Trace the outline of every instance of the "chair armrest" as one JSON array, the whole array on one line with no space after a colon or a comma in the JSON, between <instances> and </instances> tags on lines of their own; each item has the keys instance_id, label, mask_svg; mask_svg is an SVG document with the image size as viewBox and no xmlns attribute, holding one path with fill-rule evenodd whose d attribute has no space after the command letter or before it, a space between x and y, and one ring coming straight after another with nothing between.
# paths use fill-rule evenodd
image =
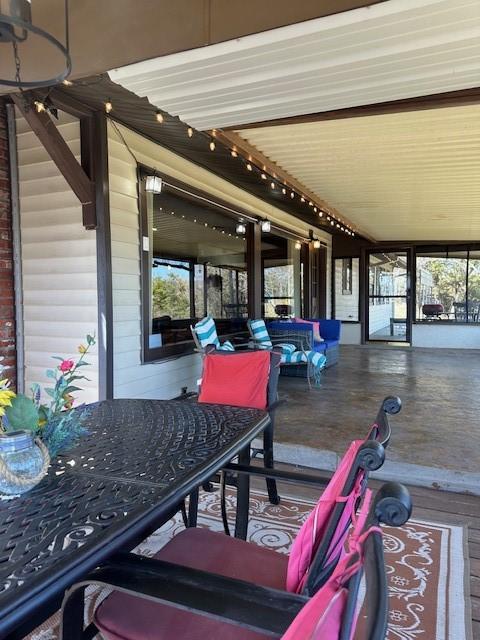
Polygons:
<instances>
[{"instance_id":1,"label":"chair armrest","mask_svg":"<svg viewBox=\"0 0 480 640\"><path fill-rule=\"evenodd\" d=\"M126 593L169 604L180 609L192 611L210 618L225 620L251 630L276 637L281 636L307 601L307 597L258 585L208 572L130 553L122 553L114 556L102 566L96 569L66 592L62 608L64 620L69 616L69 604L75 602L75 593L91 584L114 588Z\"/></svg>"},{"instance_id":2,"label":"chair armrest","mask_svg":"<svg viewBox=\"0 0 480 640\"><path fill-rule=\"evenodd\" d=\"M229 463L222 468L229 472L270 478L296 484L303 484L313 486L325 487L331 479L331 475L316 475L304 473L285 471L277 469L270 469L262 467L258 467L249 465L242 465L234 463Z\"/></svg>"}]
</instances>

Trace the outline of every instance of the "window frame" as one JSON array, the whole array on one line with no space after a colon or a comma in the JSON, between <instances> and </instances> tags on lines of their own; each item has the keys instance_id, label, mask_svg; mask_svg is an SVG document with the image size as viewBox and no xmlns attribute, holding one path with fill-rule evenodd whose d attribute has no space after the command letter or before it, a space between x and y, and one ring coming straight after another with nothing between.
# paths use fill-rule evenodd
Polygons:
<instances>
[{"instance_id":1,"label":"window frame","mask_svg":"<svg viewBox=\"0 0 480 640\"><path fill-rule=\"evenodd\" d=\"M331 261L331 316L333 319L337 319L336 289L335 266L335 260L342 260L342 277L343 275L343 265L345 260L351 260L352 286L352 296L353 294L353 260L358 258L358 294L357 315L357 319L352 320L340 319L341 323L352 324L362 324L362 278L363 268L361 255L352 254L351 256L345 255L332 256ZM368 281L366 292L368 293Z\"/></svg>"},{"instance_id":2,"label":"window frame","mask_svg":"<svg viewBox=\"0 0 480 640\"><path fill-rule=\"evenodd\" d=\"M413 323L418 324L432 324L432 320L417 317L417 259L420 257L443 257L448 258L450 253L466 252L466 257L461 259L466 259L465 284L465 300L468 310L468 305L470 301L469 296L470 253L480 251L480 243L470 243L472 244L428 245L416 245L414 248L414 283L413 314ZM441 324L451 326L459 326L463 325L480 326L480 321L469 321L467 312L466 320L460 321L445 319L438 319L434 321L434 325ZM442 253L447 255L440 256Z\"/></svg>"}]
</instances>

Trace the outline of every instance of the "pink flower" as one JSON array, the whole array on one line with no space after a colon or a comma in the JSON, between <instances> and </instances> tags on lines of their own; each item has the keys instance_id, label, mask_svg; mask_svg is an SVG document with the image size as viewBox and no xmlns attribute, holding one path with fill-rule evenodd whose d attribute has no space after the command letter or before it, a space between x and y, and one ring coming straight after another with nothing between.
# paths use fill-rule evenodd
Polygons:
<instances>
[{"instance_id":1,"label":"pink flower","mask_svg":"<svg viewBox=\"0 0 480 640\"><path fill-rule=\"evenodd\" d=\"M70 371L74 368L75 364L73 360L63 360L60 364L58 368L62 373L66 373Z\"/></svg>"}]
</instances>

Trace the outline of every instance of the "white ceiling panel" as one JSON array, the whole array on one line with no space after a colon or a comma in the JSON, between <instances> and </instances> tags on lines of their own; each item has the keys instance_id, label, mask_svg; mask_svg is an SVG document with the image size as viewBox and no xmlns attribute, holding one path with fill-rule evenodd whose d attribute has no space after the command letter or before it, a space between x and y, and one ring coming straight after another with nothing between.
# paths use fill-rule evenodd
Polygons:
<instances>
[{"instance_id":1,"label":"white ceiling panel","mask_svg":"<svg viewBox=\"0 0 480 640\"><path fill-rule=\"evenodd\" d=\"M403 240L480 240L480 106L473 105L298 124L241 130L237 133L344 215L361 230L378 241Z\"/></svg>"},{"instance_id":2,"label":"white ceiling panel","mask_svg":"<svg viewBox=\"0 0 480 640\"><path fill-rule=\"evenodd\" d=\"M140 96L145 96L154 104L199 129L219 128L295 115L306 114L475 87L480 85L480 0L388 0L383 3L293 25L202 48L150 60L111 71L111 78Z\"/></svg>"}]
</instances>

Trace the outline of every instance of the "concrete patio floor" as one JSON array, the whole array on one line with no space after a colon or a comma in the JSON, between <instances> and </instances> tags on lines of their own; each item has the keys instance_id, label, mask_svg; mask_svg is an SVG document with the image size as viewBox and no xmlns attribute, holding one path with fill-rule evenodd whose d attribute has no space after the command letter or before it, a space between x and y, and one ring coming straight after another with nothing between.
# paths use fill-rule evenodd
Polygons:
<instances>
[{"instance_id":1,"label":"concrete patio floor","mask_svg":"<svg viewBox=\"0 0 480 640\"><path fill-rule=\"evenodd\" d=\"M323 375L321 388L309 390L305 379L280 377L279 396L287 402L278 409L275 436L277 460L307 466L326 469L334 468L338 458L352 439L364 437L384 396L399 395L403 405L401 413L392 418L393 435L387 454L387 462L376 477L401 480L420 485L480 494L480 350L416 349L367 345L369 346L342 346L339 364L326 370Z\"/></svg>"}]
</instances>

